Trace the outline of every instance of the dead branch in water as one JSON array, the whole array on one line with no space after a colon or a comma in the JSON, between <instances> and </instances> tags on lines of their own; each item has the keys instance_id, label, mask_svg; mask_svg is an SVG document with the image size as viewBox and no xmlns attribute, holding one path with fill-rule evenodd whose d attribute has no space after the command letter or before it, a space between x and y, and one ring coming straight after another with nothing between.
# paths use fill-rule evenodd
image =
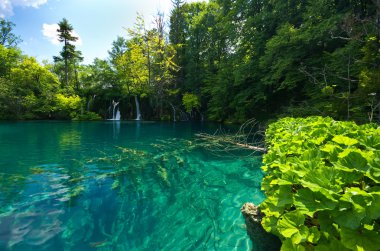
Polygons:
<instances>
[{"instance_id":1,"label":"dead branch in water","mask_svg":"<svg viewBox=\"0 0 380 251\"><path fill-rule=\"evenodd\" d=\"M203 145L213 152L230 152L238 150L245 149L252 150L253 153L258 152L267 152L263 141L264 137L264 131L260 129L257 122L253 119L250 119L243 124L236 133L232 134L227 133L221 129L217 130L214 134L200 133L196 134L199 140L207 143Z\"/></svg>"}]
</instances>

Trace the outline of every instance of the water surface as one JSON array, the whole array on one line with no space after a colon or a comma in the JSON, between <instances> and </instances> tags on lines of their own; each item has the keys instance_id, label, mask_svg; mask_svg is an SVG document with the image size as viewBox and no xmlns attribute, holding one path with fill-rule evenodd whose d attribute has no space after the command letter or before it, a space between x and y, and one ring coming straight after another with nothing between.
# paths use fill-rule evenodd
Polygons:
<instances>
[{"instance_id":1,"label":"water surface","mask_svg":"<svg viewBox=\"0 0 380 251\"><path fill-rule=\"evenodd\" d=\"M259 204L264 198L260 190L262 175L260 169L260 156L249 156L245 153L234 155L219 152L216 156L212 148L199 145L193 136L197 132L211 132L216 129L216 125L208 124L141 122L46 122L0 122L0 250L24 251L45 250L179 250L250 250L253 246L246 233L244 222L239 210L243 203L249 201Z\"/></svg>"}]
</instances>

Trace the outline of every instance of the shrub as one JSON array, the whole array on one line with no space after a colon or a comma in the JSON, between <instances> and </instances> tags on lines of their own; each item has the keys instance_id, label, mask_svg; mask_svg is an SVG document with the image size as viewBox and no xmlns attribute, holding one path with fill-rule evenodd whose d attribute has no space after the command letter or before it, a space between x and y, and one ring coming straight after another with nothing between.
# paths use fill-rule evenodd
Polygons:
<instances>
[{"instance_id":1,"label":"shrub","mask_svg":"<svg viewBox=\"0 0 380 251\"><path fill-rule=\"evenodd\" d=\"M186 93L183 95L182 102L185 108L186 112L190 113L193 109L199 109L200 105L200 102L198 96L195 95L190 93Z\"/></svg>"},{"instance_id":2,"label":"shrub","mask_svg":"<svg viewBox=\"0 0 380 251\"><path fill-rule=\"evenodd\" d=\"M262 183L262 187L267 197L260 207L265 216L262 222L264 229L278 236L282 241L282 250L379 250L380 244L380 129L377 125L369 124L359 126L352 122L338 122L330 118L314 117L307 118L284 118L270 125L266 133L266 139L269 151L265 154L263 170L267 173Z\"/></svg>"}]
</instances>

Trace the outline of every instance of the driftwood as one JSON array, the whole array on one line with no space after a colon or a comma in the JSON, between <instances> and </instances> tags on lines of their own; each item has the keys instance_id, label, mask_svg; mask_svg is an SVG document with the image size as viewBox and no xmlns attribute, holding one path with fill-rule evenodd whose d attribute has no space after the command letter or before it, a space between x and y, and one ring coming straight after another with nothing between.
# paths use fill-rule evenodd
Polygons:
<instances>
[{"instance_id":1,"label":"driftwood","mask_svg":"<svg viewBox=\"0 0 380 251\"><path fill-rule=\"evenodd\" d=\"M281 245L281 241L275 236L265 231L261 224L262 219L264 215L260 212L260 208L255 206L253 203L246 203L242 206L241 211L244 217L248 234L253 244L253 250L258 251L273 251L280 250Z\"/></svg>"},{"instance_id":2,"label":"driftwood","mask_svg":"<svg viewBox=\"0 0 380 251\"><path fill-rule=\"evenodd\" d=\"M251 119L242 124L237 132L233 134L227 133L221 129L217 130L214 134L200 133L196 134L197 138L201 141L206 142L205 146L209 148L214 152L230 152L243 149L251 150L254 152L259 152L266 153L266 148L264 147L264 143L262 139L264 138L264 131L260 129L260 125L253 119Z\"/></svg>"},{"instance_id":3,"label":"driftwood","mask_svg":"<svg viewBox=\"0 0 380 251\"><path fill-rule=\"evenodd\" d=\"M234 138L224 135L214 135L203 133L199 133L194 135L199 138L199 139L210 142L215 144L215 146L222 144L226 144L230 145L230 146L226 146L222 149L227 150L237 150L235 149L231 149L234 147L230 147L234 146L238 148L242 148L264 153L267 151L265 147L256 146L246 143L242 143L238 142L235 140L236 136L234 134Z\"/></svg>"}]
</instances>

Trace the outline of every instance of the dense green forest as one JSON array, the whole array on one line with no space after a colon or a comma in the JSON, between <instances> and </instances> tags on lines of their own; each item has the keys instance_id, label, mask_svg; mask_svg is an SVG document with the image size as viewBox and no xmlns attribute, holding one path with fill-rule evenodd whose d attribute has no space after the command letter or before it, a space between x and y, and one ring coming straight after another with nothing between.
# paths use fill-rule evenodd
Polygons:
<instances>
[{"instance_id":1,"label":"dense green forest","mask_svg":"<svg viewBox=\"0 0 380 251\"><path fill-rule=\"evenodd\" d=\"M380 2L376 0L300 0L278 1L239 0L235 1L213 0L208 2L188 3L181 0L174 0L168 24L162 14L155 16L153 28L147 28L143 16L138 16L134 27L126 28L125 36L115 38L107 59L95 59L91 65L83 65L83 57L73 43L77 39L71 33L73 27L65 18L58 24L62 51L53 60L42 65L33 58L22 54L17 45L20 39L13 31L14 24L6 20L0 21L0 118L5 119L103 119L112 117L111 110L112 102L119 102L122 119L136 119L136 106L141 105L142 119L173 120L199 120L203 119L226 122L241 122L253 117L262 120L285 116L321 115L341 119L362 122L380 121Z\"/></svg>"}]
</instances>

